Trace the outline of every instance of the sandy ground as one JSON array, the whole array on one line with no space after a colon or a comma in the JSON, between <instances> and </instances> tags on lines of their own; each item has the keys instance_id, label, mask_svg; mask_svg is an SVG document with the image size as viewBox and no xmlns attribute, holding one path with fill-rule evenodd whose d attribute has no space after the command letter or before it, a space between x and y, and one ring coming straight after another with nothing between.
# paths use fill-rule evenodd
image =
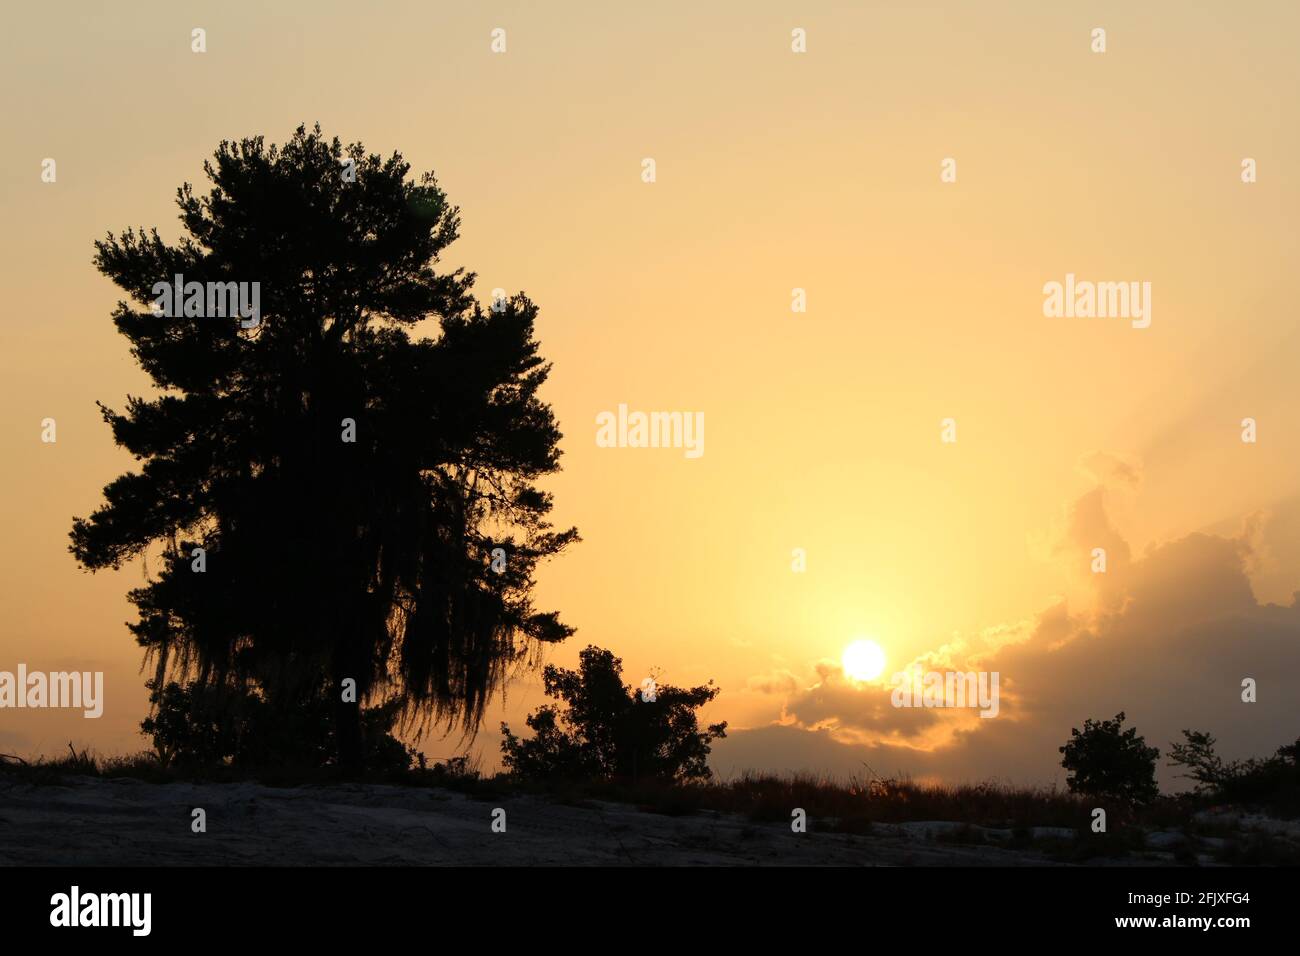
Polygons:
<instances>
[{"instance_id":1,"label":"sandy ground","mask_svg":"<svg viewBox=\"0 0 1300 956\"><path fill-rule=\"evenodd\" d=\"M481 801L456 792L366 784L274 789L256 784L150 784L127 780L68 778L63 785L33 785L0 779L0 865L688 865L1051 865L1043 854L991 846L958 846L935 838L959 824L935 822L876 826L868 836L815 832L792 834L789 824L757 824L736 816L706 813L674 817L640 811L627 805L591 801L578 807L525 796ZM199 806L206 811L207 833L191 832L191 810ZM491 823L496 806L506 811L506 833L493 833ZM1168 863L1169 854L1153 853L1127 863Z\"/></svg>"}]
</instances>

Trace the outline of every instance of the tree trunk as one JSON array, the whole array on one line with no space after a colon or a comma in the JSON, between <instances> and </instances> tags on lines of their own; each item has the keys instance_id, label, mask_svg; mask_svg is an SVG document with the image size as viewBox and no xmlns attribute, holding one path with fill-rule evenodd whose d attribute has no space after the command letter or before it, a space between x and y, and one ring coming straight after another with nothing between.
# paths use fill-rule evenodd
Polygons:
<instances>
[{"instance_id":1,"label":"tree trunk","mask_svg":"<svg viewBox=\"0 0 1300 956\"><path fill-rule=\"evenodd\" d=\"M335 716L335 733L338 765L346 776L359 776L363 770L363 745L360 703L350 703L340 700L336 703Z\"/></svg>"}]
</instances>

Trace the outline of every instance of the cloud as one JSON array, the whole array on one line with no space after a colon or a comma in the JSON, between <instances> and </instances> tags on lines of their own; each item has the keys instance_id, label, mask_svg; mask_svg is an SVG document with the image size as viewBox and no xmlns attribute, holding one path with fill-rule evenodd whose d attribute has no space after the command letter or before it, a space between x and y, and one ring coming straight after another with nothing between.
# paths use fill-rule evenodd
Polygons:
<instances>
[{"instance_id":1,"label":"cloud","mask_svg":"<svg viewBox=\"0 0 1300 956\"><path fill-rule=\"evenodd\" d=\"M797 690L799 682L797 676L789 670L779 669L766 674L751 676L747 682L747 689L764 694L793 694Z\"/></svg>"},{"instance_id":2,"label":"cloud","mask_svg":"<svg viewBox=\"0 0 1300 956\"><path fill-rule=\"evenodd\" d=\"M1249 578L1260 522L1247 522L1239 534L1193 533L1151 548L1136 558L1109 522L1102 489L1094 489L1076 501L1066 547L1082 548L1101 536L1111 554L1124 557L1099 579L1094 604L1076 609L1064 600L1053 602L1028 622L992 628L970 641L954 641L917 660L928 669L992 669L1000 673L1001 704L999 717L981 720L970 711L893 708L888 688L846 681L836 667L822 663L814 687L787 696L779 726L736 731L717 747L717 766L731 763L761 769L808 766L844 770L865 760L881 772L973 779L1006 778L1024 782L1062 781L1057 749L1086 718L1108 718L1123 710L1149 744L1162 750L1160 778L1166 786L1175 780L1163 757L1183 727L1213 732L1227 758L1267 755L1300 734L1300 699L1292 685L1300 670L1300 605L1294 597L1286 606L1258 601ZM1258 681L1258 702L1242 703L1241 684L1248 677Z\"/></svg>"},{"instance_id":3,"label":"cloud","mask_svg":"<svg viewBox=\"0 0 1300 956\"><path fill-rule=\"evenodd\" d=\"M1069 555L1076 570L1095 575L1093 579L1103 593L1111 594L1115 585L1123 582L1131 560L1130 547L1110 521L1107 511L1105 490L1099 487L1079 497L1070 509L1064 538L1058 545L1057 553ZM1104 575L1092 571L1097 548L1104 549L1105 569Z\"/></svg>"},{"instance_id":4,"label":"cloud","mask_svg":"<svg viewBox=\"0 0 1300 956\"><path fill-rule=\"evenodd\" d=\"M916 708L895 708L890 701L891 687L861 684L847 678L838 664L823 661L816 665L820 680L810 688L789 698L784 707L784 722L812 729L829 729L836 740L869 742L879 739L890 739L898 743L919 745L938 719L936 711Z\"/></svg>"},{"instance_id":5,"label":"cloud","mask_svg":"<svg viewBox=\"0 0 1300 956\"><path fill-rule=\"evenodd\" d=\"M1123 487L1135 490L1141 480L1141 472L1138 466L1107 452L1096 452L1080 462L1080 469L1100 486L1107 487Z\"/></svg>"}]
</instances>

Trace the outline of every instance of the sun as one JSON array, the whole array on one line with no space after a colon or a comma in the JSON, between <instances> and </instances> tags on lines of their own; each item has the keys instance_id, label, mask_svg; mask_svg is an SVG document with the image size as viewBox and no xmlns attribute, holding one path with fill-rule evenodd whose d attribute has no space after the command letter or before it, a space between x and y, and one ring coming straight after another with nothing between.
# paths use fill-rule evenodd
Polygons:
<instances>
[{"instance_id":1,"label":"sun","mask_svg":"<svg viewBox=\"0 0 1300 956\"><path fill-rule=\"evenodd\" d=\"M885 655L880 646L872 640L855 640L845 647L842 657L843 672L850 678L857 681L869 681L875 679L883 672L885 665Z\"/></svg>"}]
</instances>

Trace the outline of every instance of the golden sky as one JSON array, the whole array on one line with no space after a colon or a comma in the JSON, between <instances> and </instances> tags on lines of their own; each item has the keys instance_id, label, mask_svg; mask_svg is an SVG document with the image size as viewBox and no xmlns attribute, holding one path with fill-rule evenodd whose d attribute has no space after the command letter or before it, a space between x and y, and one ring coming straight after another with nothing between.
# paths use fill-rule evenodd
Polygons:
<instances>
[{"instance_id":1,"label":"golden sky","mask_svg":"<svg viewBox=\"0 0 1300 956\"><path fill-rule=\"evenodd\" d=\"M70 739L108 754L141 749L145 697L125 594L144 569L86 575L65 550L71 518L94 510L104 484L130 466L95 410L149 387L108 318L119 292L91 267L92 240L135 224L178 237L173 194L222 140L257 134L283 142L300 122L435 171L464 220L448 261L479 273L478 293L524 290L542 309L537 333L555 369L544 393L561 421L564 472L553 481L557 525L577 524L584 542L542 569L539 607L556 607L579 632L548 659L569 666L589 641L619 653L631 684L652 671L675 685L715 679L724 691L705 716L730 721L732 737L715 745L715 766L887 771L1051 781L1070 726L1123 709L1161 750L1183 725L1214 731L1235 755L1267 753L1296 734L1300 667L1300 437L1296 278L1300 156L1300 8L1293 3L1025 3L175 3L20 5L8 13L1 60L6 158L0 192L6 313L0 326L3 536L0 553L0 668L104 670L108 702L97 722L61 711L0 711L0 752L61 753ZM890 673L919 657L1000 671L1006 700L998 719L896 710L837 670L843 646L863 635L882 645ZM705 454L596 446L596 415L619 407L705 413ZM1043 285L1066 278L1151 283L1152 322L1043 316ZM489 717L476 745L495 764L498 720L516 723L543 699L535 679L523 678ZM1104 580L1089 572L1088 553L1103 545L1112 561ZM1258 704L1238 700L1245 676L1261 679ZM454 738L424 741L432 757L456 752ZM192 28L206 29L207 53L191 53ZM57 419L57 443L40 441L45 417ZM806 29L807 53L791 52L792 29ZM1257 419L1258 441L1240 440L1244 417ZM1242 183L1242 159L1256 160L1258 182ZM942 419L956 420L957 442L940 441ZM807 312L791 312L793 288L806 289ZM43 159L57 160L57 182L41 182ZM792 549L806 549L807 571L792 572ZM506 29L506 53L490 50L495 27ZM1107 51L1091 51L1095 27L1106 29ZM956 182L939 178L946 157L956 159ZM642 159L655 159L656 182L642 181Z\"/></svg>"}]
</instances>

